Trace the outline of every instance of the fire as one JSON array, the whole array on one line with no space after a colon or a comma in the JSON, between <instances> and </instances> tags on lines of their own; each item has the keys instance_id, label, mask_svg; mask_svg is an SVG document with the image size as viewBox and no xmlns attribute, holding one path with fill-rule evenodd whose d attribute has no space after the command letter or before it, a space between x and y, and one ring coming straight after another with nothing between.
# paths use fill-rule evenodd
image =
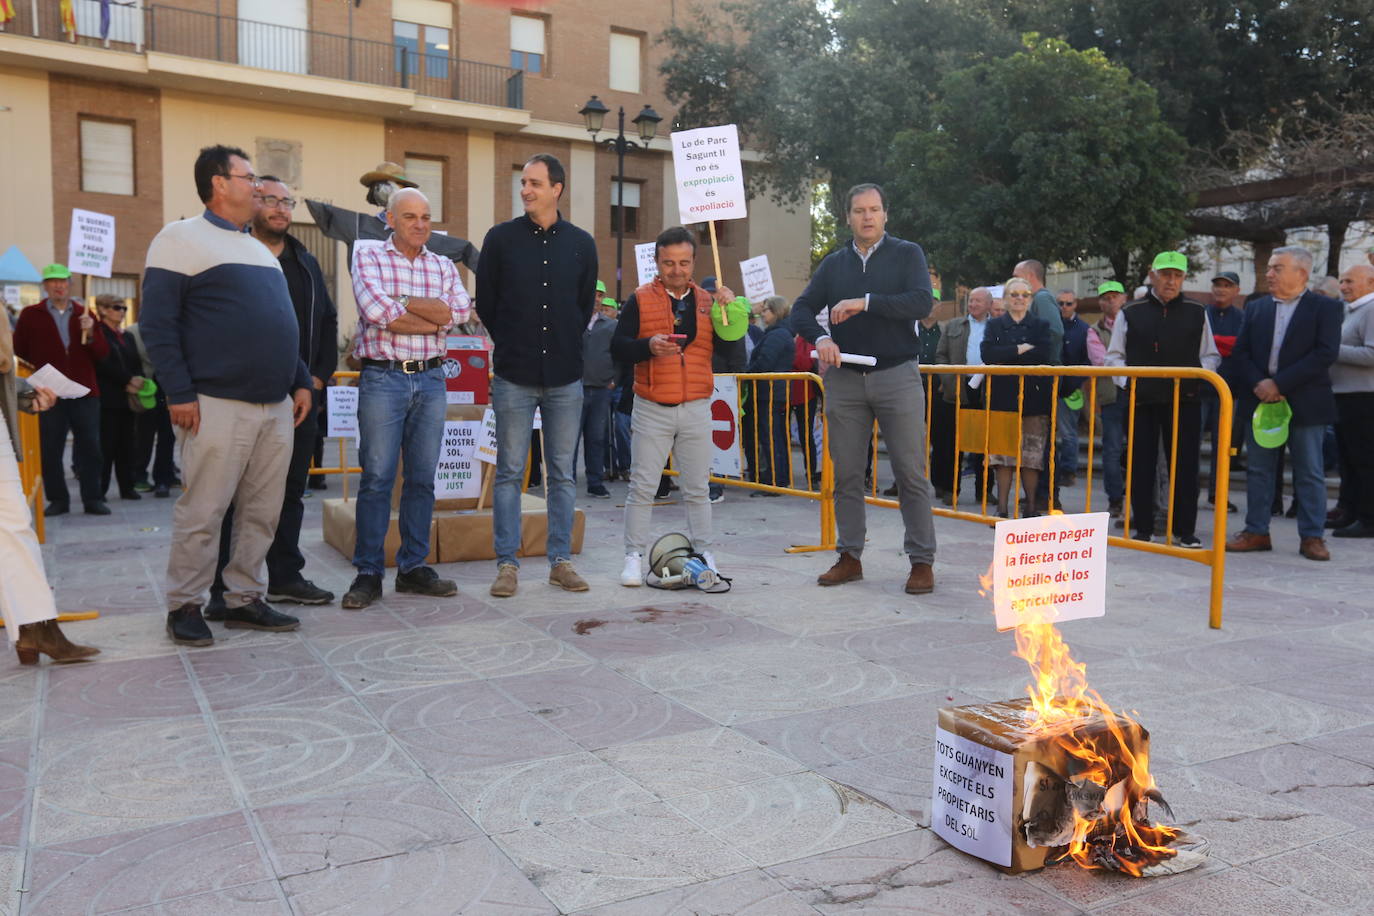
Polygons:
<instances>
[{"instance_id":1,"label":"fire","mask_svg":"<svg viewBox=\"0 0 1374 916\"><path fill-rule=\"evenodd\" d=\"M1183 831L1147 820L1148 800L1154 800L1168 810L1149 771L1148 746L1143 727L1132 717L1113 710L1088 683L1085 664L1076 661L1053 622L1054 610L1028 608L1025 622L1015 627L1016 655L1027 662L1032 677L1026 689L1030 701L1027 728L1046 737L1067 754L1068 772L1062 773L1072 807L1072 834L1067 843L1067 854L1083 868L1106 868L1141 877L1149 867L1179 854L1170 845ZM1090 720L1106 722L1106 729L1082 728ZM982 576L983 594L991 592L992 579Z\"/></svg>"}]
</instances>

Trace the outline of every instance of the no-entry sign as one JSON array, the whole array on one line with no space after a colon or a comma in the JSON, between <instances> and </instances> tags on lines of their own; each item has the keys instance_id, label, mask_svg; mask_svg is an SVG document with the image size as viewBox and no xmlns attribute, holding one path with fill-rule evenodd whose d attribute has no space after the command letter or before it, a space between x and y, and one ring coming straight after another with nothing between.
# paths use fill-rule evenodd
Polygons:
<instances>
[{"instance_id":1,"label":"no-entry sign","mask_svg":"<svg viewBox=\"0 0 1374 916\"><path fill-rule=\"evenodd\" d=\"M723 476L741 476L741 462L738 438L739 420L738 389L736 379L732 376L717 376L710 407L712 430L712 452L711 473Z\"/></svg>"}]
</instances>

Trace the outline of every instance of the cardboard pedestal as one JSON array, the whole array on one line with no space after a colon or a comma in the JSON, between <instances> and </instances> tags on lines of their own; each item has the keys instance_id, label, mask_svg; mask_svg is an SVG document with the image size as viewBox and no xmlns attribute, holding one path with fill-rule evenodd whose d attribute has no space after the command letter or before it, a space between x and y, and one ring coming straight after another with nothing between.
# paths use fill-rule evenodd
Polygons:
<instances>
[{"instance_id":1,"label":"cardboard pedestal","mask_svg":"<svg viewBox=\"0 0 1374 916\"><path fill-rule=\"evenodd\" d=\"M488 507L480 511L475 510L476 499L445 501L456 508L434 510L430 533L431 552L426 562L439 563L494 559L492 510ZM323 528L325 541L346 557L352 558L356 537L354 512L356 500L328 499L323 504ZM528 494L521 494L522 540L519 556L540 556L546 553L547 525L544 499ZM400 543L397 512L392 511L384 549L386 566L395 566L395 555ZM571 552L580 554L585 530L585 516L581 510L575 510Z\"/></svg>"},{"instance_id":2,"label":"cardboard pedestal","mask_svg":"<svg viewBox=\"0 0 1374 916\"><path fill-rule=\"evenodd\" d=\"M1028 698L994 703L942 708L938 712L931 819L932 830L952 845L1013 874L1038 869L1063 854L1071 835L1075 789L1065 778L1076 770L1072 758L1050 735L1028 728L1034 716ZM1134 752L1148 752L1149 736L1144 727L1117 716L1111 725L1100 713L1092 713L1073 725L1072 733L1098 735L1117 728Z\"/></svg>"}]
</instances>

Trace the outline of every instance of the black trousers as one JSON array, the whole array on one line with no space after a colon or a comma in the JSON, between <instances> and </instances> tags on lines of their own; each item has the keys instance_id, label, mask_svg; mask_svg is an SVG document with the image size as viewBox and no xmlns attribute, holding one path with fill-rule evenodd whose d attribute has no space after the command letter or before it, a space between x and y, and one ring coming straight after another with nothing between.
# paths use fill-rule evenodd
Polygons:
<instances>
[{"instance_id":1,"label":"black trousers","mask_svg":"<svg viewBox=\"0 0 1374 916\"><path fill-rule=\"evenodd\" d=\"M1338 506L1366 525L1374 525L1374 392L1335 394L1338 418L1335 428L1340 462L1341 485Z\"/></svg>"},{"instance_id":2,"label":"black trousers","mask_svg":"<svg viewBox=\"0 0 1374 916\"><path fill-rule=\"evenodd\" d=\"M790 449L790 435L785 390L775 392L770 402L767 384L759 384L756 390L759 397L751 398L741 418L743 446L756 482L778 486L791 486L789 459Z\"/></svg>"},{"instance_id":3,"label":"black trousers","mask_svg":"<svg viewBox=\"0 0 1374 916\"><path fill-rule=\"evenodd\" d=\"M128 495L133 491L138 443L137 423L138 415L128 408L102 408L100 436L102 458L101 463L101 497L108 493L112 470L121 496Z\"/></svg>"},{"instance_id":4,"label":"black trousers","mask_svg":"<svg viewBox=\"0 0 1374 916\"><path fill-rule=\"evenodd\" d=\"M1196 401L1179 403L1178 430L1173 430L1172 403L1156 404L1137 403L1130 441L1131 459L1131 524L1133 529L1148 534L1153 532L1155 516L1154 496L1156 480L1156 465L1162 440L1166 458L1175 434L1177 438L1177 464L1174 475L1173 534L1178 537L1194 535L1198 511L1201 422L1201 405Z\"/></svg>"},{"instance_id":5,"label":"black trousers","mask_svg":"<svg viewBox=\"0 0 1374 916\"><path fill-rule=\"evenodd\" d=\"M955 405L936 392L931 401L931 414L930 433L931 449L929 461L931 483L938 489L952 492L956 470L955 453ZM954 376L946 376L941 379L941 385L954 384Z\"/></svg>"},{"instance_id":6,"label":"black trousers","mask_svg":"<svg viewBox=\"0 0 1374 916\"><path fill-rule=\"evenodd\" d=\"M793 402L790 408L791 414L797 424L802 443L803 459L806 478L812 489L818 488L821 475L820 452L815 433L818 420L822 410L822 400L819 394L801 402Z\"/></svg>"},{"instance_id":7,"label":"black trousers","mask_svg":"<svg viewBox=\"0 0 1374 916\"><path fill-rule=\"evenodd\" d=\"M309 468L314 449L317 429L315 412L311 411L294 432L293 449L283 499L283 505L275 536L266 556L269 587L288 585L302 580L305 561L298 546L304 511L303 497L309 478ZM232 541L232 523L234 511L232 505L223 518L215 579L211 588L212 597L221 598L225 590L221 574L228 563Z\"/></svg>"},{"instance_id":8,"label":"black trousers","mask_svg":"<svg viewBox=\"0 0 1374 916\"><path fill-rule=\"evenodd\" d=\"M63 460L69 431L74 438L73 457L83 505L90 505L102 501L101 476L102 461L100 440L101 406L97 395L73 399L59 399L53 407L39 415L43 483L48 502L60 507L70 507L70 497Z\"/></svg>"},{"instance_id":9,"label":"black trousers","mask_svg":"<svg viewBox=\"0 0 1374 916\"><path fill-rule=\"evenodd\" d=\"M171 486L176 476L174 460L175 438L165 400L159 391L157 403L154 408L136 416L137 428L137 443L134 461L136 481L147 481L150 460L152 463L152 481L154 485Z\"/></svg>"}]
</instances>

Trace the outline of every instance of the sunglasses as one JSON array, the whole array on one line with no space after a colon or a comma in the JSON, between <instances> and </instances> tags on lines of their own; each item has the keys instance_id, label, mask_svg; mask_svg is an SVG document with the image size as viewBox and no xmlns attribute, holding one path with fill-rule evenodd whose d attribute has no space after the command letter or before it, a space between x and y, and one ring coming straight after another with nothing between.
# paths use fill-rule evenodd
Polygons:
<instances>
[{"instance_id":1,"label":"sunglasses","mask_svg":"<svg viewBox=\"0 0 1374 916\"><path fill-rule=\"evenodd\" d=\"M103 307L111 311L126 312L128 307L125 305L109 305Z\"/></svg>"}]
</instances>

